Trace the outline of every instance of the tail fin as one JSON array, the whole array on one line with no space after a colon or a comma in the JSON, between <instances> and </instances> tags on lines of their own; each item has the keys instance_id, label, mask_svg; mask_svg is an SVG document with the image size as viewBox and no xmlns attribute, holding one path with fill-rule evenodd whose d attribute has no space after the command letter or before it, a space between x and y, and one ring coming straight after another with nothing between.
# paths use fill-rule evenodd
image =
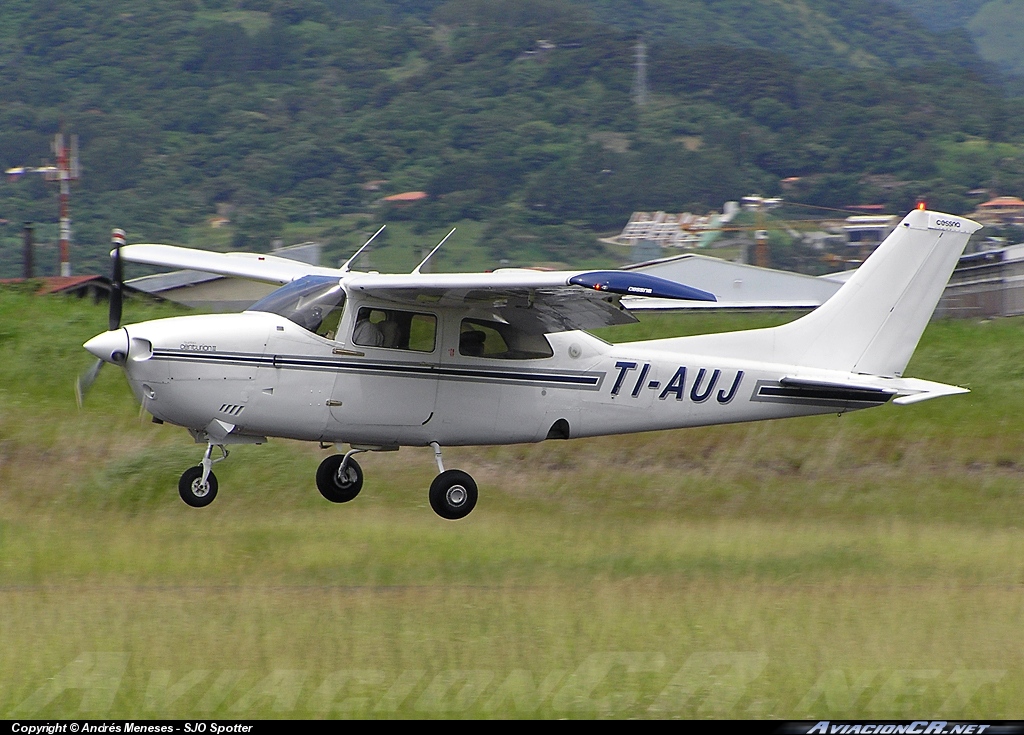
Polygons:
<instances>
[{"instance_id":1,"label":"tail fin","mask_svg":"<svg viewBox=\"0 0 1024 735\"><path fill-rule=\"evenodd\" d=\"M841 289L821 307L792 323L769 329L685 338L672 347L698 353L759 360L840 371L885 376L901 376L972 233L982 227L969 219L924 210L915 210L908 214Z\"/></svg>"}]
</instances>

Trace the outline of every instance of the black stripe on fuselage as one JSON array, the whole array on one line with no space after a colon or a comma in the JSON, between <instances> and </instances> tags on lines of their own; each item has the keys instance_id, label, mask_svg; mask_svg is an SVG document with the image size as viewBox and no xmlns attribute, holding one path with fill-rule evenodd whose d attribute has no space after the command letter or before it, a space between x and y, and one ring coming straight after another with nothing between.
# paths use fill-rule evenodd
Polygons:
<instances>
[{"instance_id":1,"label":"black stripe on fuselage","mask_svg":"<svg viewBox=\"0 0 1024 735\"><path fill-rule=\"evenodd\" d=\"M802 383L779 383L768 381L757 381L751 401L782 403L801 405L813 405L825 407L867 407L881 405L888 402L895 393L881 389L822 384Z\"/></svg>"},{"instance_id":2,"label":"black stripe on fuselage","mask_svg":"<svg viewBox=\"0 0 1024 735\"><path fill-rule=\"evenodd\" d=\"M286 355L255 355L250 353L204 352L156 349L153 353L153 359L196 364L259 367L339 373L390 375L402 377L427 378L534 385L548 385L596 391L601 387L605 374L594 372L553 372L533 370L502 370L393 362L343 361L321 358Z\"/></svg>"}]
</instances>

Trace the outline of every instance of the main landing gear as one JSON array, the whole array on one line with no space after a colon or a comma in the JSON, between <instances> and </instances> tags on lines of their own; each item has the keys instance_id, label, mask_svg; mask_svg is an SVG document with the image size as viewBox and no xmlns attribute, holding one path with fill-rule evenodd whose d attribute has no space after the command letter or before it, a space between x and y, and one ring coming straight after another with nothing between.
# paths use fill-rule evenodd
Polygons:
<instances>
[{"instance_id":1,"label":"main landing gear","mask_svg":"<svg viewBox=\"0 0 1024 735\"><path fill-rule=\"evenodd\" d=\"M477 485L471 476L460 470L445 470L439 445L434 441L431 445L440 474L433 481L429 490L429 501L432 508L440 517L450 520L458 520L468 515L475 507L478 497ZM329 457L320 464L316 476L317 489L327 500L337 503L348 502L357 496L363 484L363 473L353 455L369 450L362 448L354 448L343 455L337 454Z\"/></svg>"},{"instance_id":2,"label":"main landing gear","mask_svg":"<svg viewBox=\"0 0 1024 735\"><path fill-rule=\"evenodd\" d=\"M444 468L441 449L437 442L431 442L439 472L431 484L428 497L431 507L439 517L449 520L456 520L466 517L475 507L478 497L478 488L472 477L464 471ZM369 450L365 448L354 448L343 455L337 454L330 456L321 463L316 473L317 488L323 497L334 503L344 503L353 500L359 493L363 484L363 471L353 456ZM229 453L223 445L209 443L200 465L186 469L179 481L179 493L183 501L190 506L199 508L209 505L216 497L218 489L217 479L212 470L212 465L227 458ZM223 456L216 458L212 457L214 446L219 449Z\"/></svg>"},{"instance_id":3,"label":"main landing gear","mask_svg":"<svg viewBox=\"0 0 1024 735\"><path fill-rule=\"evenodd\" d=\"M363 483L363 472L353 456L367 450L361 449L352 449L344 455L333 455L324 460L320 465L316 474L316 481L317 487L322 496L333 503L342 503L350 501L356 497L360 491Z\"/></svg>"},{"instance_id":4,"label":"main landing gear","mask_svg":"<svg viewBox=\"0 0 1024 735\"><path fill-rule=\"evenodd\" d=\"M429 445L433 448L436 462L440 473L431 484L429 491L429 501L432 508L440 517L450 520L456 520L466 517L475 507L478 497L477 485L470 475L460 470L445 470L439 445L435 441Z\"/></svg>"}]
</instances>

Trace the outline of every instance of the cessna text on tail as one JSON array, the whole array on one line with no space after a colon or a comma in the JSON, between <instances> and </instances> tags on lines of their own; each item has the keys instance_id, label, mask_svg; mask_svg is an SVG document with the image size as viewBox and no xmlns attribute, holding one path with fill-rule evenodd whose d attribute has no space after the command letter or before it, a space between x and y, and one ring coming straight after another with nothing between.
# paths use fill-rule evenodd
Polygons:
<instances>
[{"instance_id":1,"label":"cessna text on tail","mask_svg":"<svg viewBox=\"0 0 1024 735\"><path fill-rule=\"evenodd\" d=\"M200 464L185 471L178 486L183 501L196 507L211 503L218 489L211 465L227 456L227 446L283 437L351 448L324 459L315 480L326 499L343 503L356 497L364 481L355 454L411 446L433 446L439 473L429 491L431 506L445 519L463 518L477 503L477 485L465 471L443 468L442 446L523 443L849 411L888 403L906 404L966 390L902 375L970 234L981 226L969 219L923 210L912 211L833 298L803 318L775 328L610 345L582 330L635 320L620 304L622 294L713 301L712 294L637 272L548 272L504 270L480 274L382 274L313 267L268 256L211 253L159 245L135 245L114 249L116 286L122 261L201 270L285 284L242 314L183 316L120 327L120 298L112 299L110 329L84 345L99 360L122 368L135 395L156 420L185 427L206 450Z\"/></svg>"}]
</instances>

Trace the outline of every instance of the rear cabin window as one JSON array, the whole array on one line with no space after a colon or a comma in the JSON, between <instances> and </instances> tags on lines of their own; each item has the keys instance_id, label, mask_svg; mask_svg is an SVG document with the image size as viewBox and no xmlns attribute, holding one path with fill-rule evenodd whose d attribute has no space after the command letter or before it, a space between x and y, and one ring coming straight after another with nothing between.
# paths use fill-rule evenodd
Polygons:
<instances>
[{"instance_id":1,"label":"rear cabin window","mask_svg":"<svg viewBox=\"0 0 1024 735\"><path fill-rule=\"evenodd\" d=\"M514 360L537 359L547 358L553 356L553 351L545 336L541 334L531 334L516 329L507 323L475 319L463 319L460 328L459 353L464 356Z\"/></svg>"},{"instance_id":2,"label":"rear cabin window","mask_svg":"<svg viewBox=\"0 0 1024 735\"><path fill-rule=\"evenodd\" d=\"M353 333L353 343L362 346L416 351L429 353L434 351L436 340L436 317L430 314L396 310L364 307L359 309Z\"/></svg>"}]
</instances>

